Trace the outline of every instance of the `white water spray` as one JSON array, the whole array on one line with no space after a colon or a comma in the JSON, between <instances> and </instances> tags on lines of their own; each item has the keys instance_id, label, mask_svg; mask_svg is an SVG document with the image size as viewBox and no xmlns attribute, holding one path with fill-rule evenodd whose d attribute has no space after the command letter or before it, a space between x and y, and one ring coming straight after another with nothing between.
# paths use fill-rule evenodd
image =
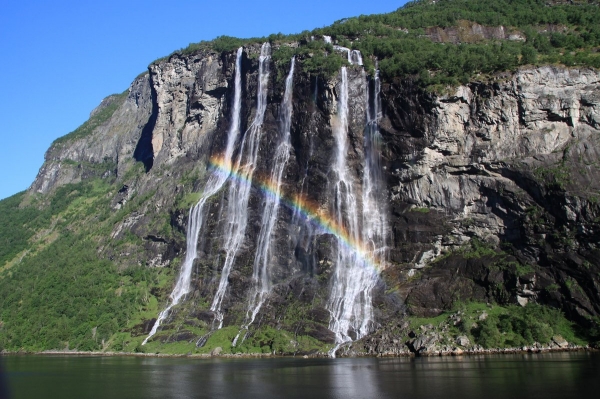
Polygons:
<instances>
[{"instance_id":1,"label":"white water spray","mask_svg":"<svg viewBox=\"0 0 600 399\"><path fill-rule=\"evenodd\" d=\"M331 314L329 329L335 334L337 347L332 351L332 356L340 345L353 339L352 334L358 338L365 334L362 321L371 319L371 304L364 295L364 282L372 278L364 274L374 273L365 264L356 250L343 244L342 237L338 237L337 254L332 288L327 307ZM355 190L355 182L348 170L347 159L348 145L347 141L348 131L348 81L346 68L342 66L341 73L340 93L338 104L338 122L334 129L335 149L333 192L334 198L333 211L337 223L345 228L350 240L360 242L359 210Z\"/></svg>"},{"instance_id":2,"label":"white water spray","mask_svg":"<svg viewBox=\"0 0 600 399\"><path fill-rule=\"evenodd\" d=\"M376 264L385 265L387 246L387 211L384 207L388 200L383 197L385 190L383 182L381 162L381 135L379 130L380 106L380 89L379 70L376 70L373 81L374 85L372 104L369 100L369 90L366 75L363 70L363 76L366 83L366 99L367 121L364 136L364 143L365 165L363 179L363 207L362 242L365 247L369 257L374 260Z\"/></svg>"},{"instance_id":3,"label":"white water spray","mask_svg":"<svg viewBox=\"0 0 600 399\"><path fill-rule=\"evenodd\" d=\"M241 328L246 330L254 321L271 289L271 282L269 274L269 266L271 258L271 237L278 215L280 205L282 177L286 165L289 159L291 146L290 134L293 105L292 101L293 85L293 77L296 58L292 58L290 70L286 79L285 92L281 107L282 111L281 120L281 135L276 151L269 181L273 184L273 193L266 194L262 218L261 229L259 234L253 267L253 288L250 292L246 322ZM233 343L235 347L238 336Z\"/></svg>"},{"instance_id":4,"label":"white water spray","mask_svg":"<svg viewBox=\"0 0 600 399\"><path fill-rule=\"evenodd\" d=\"M229 193L225 231L225 240L224 247L226 255L218 288L210 308L215 314L215 318L219 322L218 329L222 328L223 320L223 314L221 308L222 303L228 284L229 275L238 252L244 238L248 217L248 201L250 196L251 182L256 167L260 140L262 133L262 126L267 103L267 94L269 74L269 67L271 48L268 42L262 45L259 61L259 74L256 115L251 125L245 134L242 142L234 173L241 178L230 181Z\"/></svg>"},{"instance_id":5,"label":"white water spray","mask_svg":"<svg viewBox=\"0 0 600 399\"><path fill-rule=\"evenodd\" d=\"M346 52L348 61L351 65L357 65L362 66L363 64L362 56L359 50L352 50L346 47L335 45L334 44L334 49L341 52Z\"/></svg>"},{"instance_id":6,"label":"white water spray","mask_svg":"<svg viewBox=\"0 0 600 399\"><path fill-rule=\"evenodd\" d=\"M162 322L169 314L171 309L180 302L190 291L192 268L194 261L197 257L197 244L199 233L203 223L203 216L204 206L207 200L222 188L228 176L221 173L215 173L210 176L205 186L201 197L197 203L190 209L188 220L188 228L186 240L186 256L184 261L176 284L170 296L170 303L159 315L149 334L141 345L145 345L150 338L154 335ZM234 147L240 132L241 88L241 66L242 50L241 46L237 51L236 58L236 68L234 85L234 98L232 114L232 120L227 138L227 144L224 156L224 162L230 166Z\"/></svg>"},{"instance_id":7,"label":"white water spray","mask_svg":"<svg viewBox=\"0 0 600 399\"><path fill-rule=\"evenodd\" d=\"M349 49L348 54L348 60L350 64L362 66L363 64L362 56L359 50L354 50L350 51Z\"/></svg>"},{"instance_id":8,"label":"white water spray","mask_svg":"<svg viewBox=\"0 0 600 399\"><path fill-rule=\"evenodd\" d=\"M330 352L330 356L335 357L335 353L342 344L364 337L371 331L373 319L372 292L378 279L377 271L373 268L372 263L378 264L385 256L385 245L387 226L384 210L380 209L378 199L383 191L380 164L380 140L377 122L379 111L379 80L377 74L375 80L375 98L372 112L369 105L368 87L365 76L367 110L364 147L365 153L365 166L363 170L362 209L360 209L355 192L354 180L349 172L346 158L348 150L347 138L348 132L348 85L347 71L344 66L341 70L340 92L338 106L338 123L334 130L336 158L333 168L335 179L333 183L334 199L334 212L337 222L345 228L351 240L362 243L366 254L360 254L354 249L347 246L338 238L337 254L332 288L327 307L331 314L329 328L336 336L336 345Z\"/></svg>"}]
</instances>

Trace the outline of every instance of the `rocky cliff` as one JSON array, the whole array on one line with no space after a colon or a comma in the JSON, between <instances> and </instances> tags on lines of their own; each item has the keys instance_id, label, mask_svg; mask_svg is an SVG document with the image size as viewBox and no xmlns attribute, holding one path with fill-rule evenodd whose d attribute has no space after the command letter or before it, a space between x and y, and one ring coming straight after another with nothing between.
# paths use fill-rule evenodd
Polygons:
<instances>
[{"instance_id":1,"label":"rocky cliff","mask_svg":"<svg viewBox=\"0 0 600 399\"><path fill-rule=\"evenodd\" d=\"M353 327L345 331L356 351L373 353L400 350L408 326L401 322L409 315L430 317L472 301L505 305L539 303L562 309L569 318L590 327L600 314L599 200L600 74L594 70L551 66L522 69L452 88L443 94L426 91L409 78L379 82L359 65L349 65L344 79L341 72L329 78L308 73L299 58L294 75L289 157L282 173L281 198L299 197L315 212L306 219L298 218L298 207L284 204L277 215L269 246L269 290L252 326L244 333L256 348L262 348L260 328L286 331L294 338L283 344L289 354L310 347L301 337L329 345L340 342L332 326L331 292L340 266L340 236L352 228L328 229L315 222L332 216L338 201L334 181L352 182L357 197L362 196L368 160L366 143L370 113L377 108L375 120L381 139L379 156L382 186L377 198L385 221L383 255L377 258L377 280L368 290L372 307L366 336ZM201 50L188 55L177 54L152 64L147 73L138 77L124 95L107 98L92 115L111 105L117 109L85 135L58 140L48 151L43 165L28 195L51 195L58 187L90 179L111 179L114 189L107 193L112 211L126 210L126 214L111 227L110 237L100 238L97 254L123 269L136 265L170 270L168 282L151 290L160 310L167 305L186 251L186 234L190 227L189 212L215 172L213 159L224 153L231 129L235 89L236 53ZM227 185L207 200L191 276L190 293L169 314L150 343L189 342L200 346L213 336L231 342L247 321L248 299L257 282L253 269L267 198L261 182L271 175L280 134L288 62L271 62L267 85L267 100L247 208L247 227L227 278L222 306L224 334L214 330L216 312L211 306L224 272L227 210L233 194ZM257 113L260 47L249 45L242 50L240 132L247 135ZM346 155L348 176L341 180L335 169L341 104L347 100ZM157 314L125 329L134 337L146 337L156 320ZM242 152L241 140L235 142L235 155ZM358 206L366 212L364 195ZM345 219L352 212L346 204Z\"/></svg>"},{"instance_id":2,"label":"rocky cliff","mask_svg":"<svg viewBox=\"0 0 600 399\"><path fill-rule=\"evenodd\" d=\"M392 82L384 92L384 101L388 106L381 124L388 140L390 195L399 212L407 203L430 211L417 217L427 228L410 227L406 217L400 217L395 232L397 248L407 241L424 247L416 251L393 250L391 258L410 266L409 274L430 264L432 260L473 239L503 247L521 263L533 267L527 276L517 276L509 295L520 303L538 299L557 301L580 316L597 314L597 266L593 265L598 234L594 216L597 212L597 178L598 76L596 71L545 67L499 76L494 82L474 82L445 96L431 96L416 92L408 83ZM407 294L425 308L443 309L443 302L430 303L436 294L420 290L432 290L436 279L448 285L447 275L420 282ZM487 276L468 276L486 284L492 284L492 277L488 270ZM544 289L555 283L562 287L551 293ZM427 297L424 304L417 296Z\"/></svg>"}]
</instances>

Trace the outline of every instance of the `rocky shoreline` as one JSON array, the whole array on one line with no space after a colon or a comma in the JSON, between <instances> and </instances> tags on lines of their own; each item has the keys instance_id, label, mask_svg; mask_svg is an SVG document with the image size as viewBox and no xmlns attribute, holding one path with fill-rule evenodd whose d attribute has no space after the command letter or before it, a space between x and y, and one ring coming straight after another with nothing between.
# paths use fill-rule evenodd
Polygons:
<instances>
[{"instance_id":1,"label":"rocky shoreline","mask_svg":"<svg viewBox=\"0 0 600 399\"><path fill-rule=\"evenodd\" d=\"M337 357L347 358L352 357L425 357L448 356L471 356L517 354L536 354L570 352L599 352L599 350L588 345L584 346L570 344L566 347L534 345L520 348L493 348L489 349L477 348L464 350L459 348L449 349L445 348L438 351L427 351L413 352L408 349L404 350L386 352L375 355L371 354L354 352L346 353L338 353ZM214 349L211 353L203 354L178 354L123 352L98 352L76 351L44 351L36 352L4 351L0 352L0 356L25 356L30 355L53 356L80 356L113 357L117 356L132 357L177 358L196 358L200 359L217 358L270 358L291 357L314 358L328 358L330 354L322 352L307 354L288 354L284 355L267 353L248 353L226 354Z\"/></svg>"},{"instance_id":2,"label":"rocky shoreline","mask_svg":"<svg viewBox=\"0 0 600 399\"><path fill-rule=\"evenodd\" d=\"M536 345L528 346L520 348L497 348L487 349L479 347L472 349L450 348L445 348L438 350L413 352L409 350L404 354L390 353L392 354L383 353L376 356L377 357L396 357L407 356L424 357L447 356L480 355L513 354L521 354L532 353L536 354L541 353L571 352L584 351L598 351L598 350L587 345L586 346L570 345L566 347L560 347Z\"/></svg>"}]
</instances>

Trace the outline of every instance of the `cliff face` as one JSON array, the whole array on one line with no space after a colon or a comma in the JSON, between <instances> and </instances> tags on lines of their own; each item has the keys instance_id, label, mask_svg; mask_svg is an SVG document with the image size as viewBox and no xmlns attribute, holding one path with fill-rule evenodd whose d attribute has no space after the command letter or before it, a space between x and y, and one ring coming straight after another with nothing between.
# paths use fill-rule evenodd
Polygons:
<instances>
[{"instance_id":1,"label":"cliff face","mask_svg":"<svg viewBox=\"0 0 600 399\"><path fill-rule=\"evenodd\" d=\"M300 61L294 76L289 158L282 173L281 196L289 204L280 208L269 245L269 291L256 319L262 324L329 343L338 342L331 321L331 289L336 283L339 235L300 217L289 199L298 194L322 219L338 210L335 163L343 97L347 90L347 177L365 214L364 184L367 165L367 117L380 98L381 174L383 183L378 206L385 215L385 254L379 263L377 282L369 290L373 307L368 331L393 331L404 314L435 315L463 300L524 304L530 301L557 306L582 323L600 314L599 203L600 74L596 71L547 67L527 69L458 87L444 96L426 92L410 81L381 81L381 88L357 66L348 67L346 79L341 74L325 80L305 73ZM121 266L172 267L178 275L189 225L188 212L216 170L210 160L224 153L232 123L236 53L198 52L189 56L177 55L151 65L148 73L136 79L112 116L86 136L53 145L29 193L51 193L56 187L91 177L114 176L117 189L110 193L112 209L119 209L136 195L146 199L115 226L98 253ZM222 279L228 206L234 195L227 185L207 201L189 293L161 325L155 339L162 342L200 339L186 324L209 331L218 313L210 305ZM264 187L256 182L249 194L245 234L226 281L228 285L223 302L224 326L243 326L247 317L249 297L258 280L253 270L266 200ZM271 65L268 80L267 99L254 174L255 182L265 181L271 175L282 126L286 65ZM241 59L241 135L247 134L256 115L260 48L247 47ZM125 252L110 245L131 232L141 241ZM168 303L171 286L152 292L162 307ZM132 329L135 334L146 335L154 323L150 320ZM367 351L376 351L368 337L358 343ZM341 209L347 232L351 208ZM386 338L378 351L388 350L396 344ZM346 331L352 339L362 337L357 328ZM235 143L235 155L242 151L241 138ZM475 254L477 248L494 249ZM291 319L291 308L298 314Z\"/></svg>"},{"instance_id":2,"label":"cliff face","mask_svg":"<svg viewBox=\"0 0 600 399\"><path fill-rule=\"evenodd\" d=\"M390 83L384 91L384 103L388 106L382 121L382 128L389 143L387 155L391 165L389 180L392 201L400 208L406 203L428 208L433 212L418 216L423 227L412 226L406 218L397 222L396 249L403 241L416 241L412 251L392 250L392 258L411 267L410 274L452 248L474 238L505 247L524 264L534 266L527 276L501 276L499 280L488 270L483 275L463 270L468 276L448 276L449 270L428 280L423 279L408 294L408 302L422 309L442 309L446 303L441 297L451 298L455 290L467 289L467 295L474 295L478 288L498 282L506 286L513 300L524 303L531 299L558 302L577 315L596 315L598 311L597 266L595 262L598 238L597 211L598 170L596 166L598 143L598 75L595 71L544 67L499 77L496 82L475 82L459 88L452 94L438 97L425 95L400 82ZM545 289L557 283L562 289L550 292ZM460 280L465 278L472 287L466 289ZM455 261L451 258L443 260L438 267ZM437 273L435 267L424 274ZM443 293L435 293L438 285Z\"/></svg>"}]
</instances>

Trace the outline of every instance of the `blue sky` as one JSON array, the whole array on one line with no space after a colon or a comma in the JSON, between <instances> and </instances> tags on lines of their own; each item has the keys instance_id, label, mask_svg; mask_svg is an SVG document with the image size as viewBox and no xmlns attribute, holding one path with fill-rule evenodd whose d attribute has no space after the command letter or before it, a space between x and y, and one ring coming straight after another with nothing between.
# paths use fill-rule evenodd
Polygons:
<instances>
[{"instance_id":1,"label":"blue sky","mask_svg":"<svg viewBox=\"0 0 600 399\"><path fill-rule=\"evenodd\" d=\"M0 75L2 79L0 101L0 200L25 189L31 184L43 162L44 153L53 140L75 129L87 119L91 110L107 95L124 91L135 77L146 69L149 63L189 44L223 35L242 37L266 36L271 33L296 33L324 26L345 17L394 11L407 1L304 0L297 2L263 0L189 1L119 0L88 1L38 0L4 0L0 14Z\"/></svg>"}]
</instances>

